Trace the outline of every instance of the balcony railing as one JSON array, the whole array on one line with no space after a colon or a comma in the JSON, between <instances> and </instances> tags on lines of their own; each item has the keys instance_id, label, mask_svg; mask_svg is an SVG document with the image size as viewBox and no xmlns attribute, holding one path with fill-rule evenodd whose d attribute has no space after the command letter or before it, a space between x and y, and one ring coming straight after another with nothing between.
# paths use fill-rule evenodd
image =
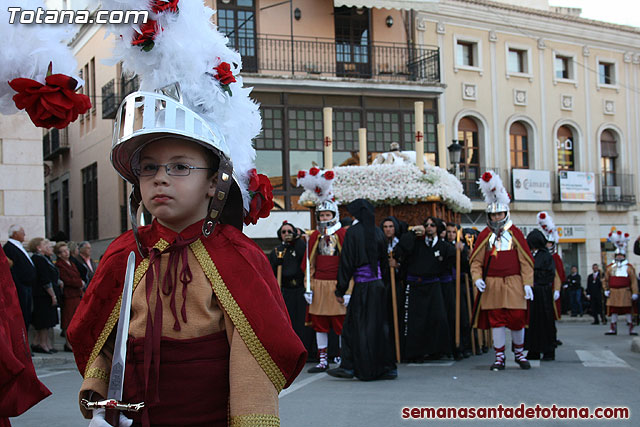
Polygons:
<instances>
[{"instance_id":1,"label":"balcony railing","mask_svg":"<svg viewBox=\"0 0 640 427\"><path fill-rule=\"evenodd\" d=\"M119 80L113 79L102 87L102 119L115 119L118 108L123 98L134 91L138 90L139 86L139 80L137 76L130 78L123 77Z\"/></svg>"},{"instance_id":2,"label":"balcony railing","mask_svg":"<svg viewBox=\"0 0 640 427\"><path fill-rule=\"evenodd\" d=\"M633 174L610 173L596 175L596 180L597 202L603 204L632 205L636 203L635 187L634 182L635 178Z\"/></svg>"},{"instance_id":3,"label":"balcony railing","mask_svg":"<svg viewBox=\"0 0 640 427\"><path fill-rule=\"evenodd\" d=\"M60 130L53 128L45 133L43 136L43 156L44 160L51 160L63 153L69 150L68 133L66 128Z\"/></svg>"},{"instance_id":4,"label":"balcony railing","mask_svg":"<svg viewBox=\"0 0 640 427\"><path fill-rule=\"evenodd\" d=\"M411 47L397 43L375 43L367 45L356 45L339 43L332 39L310 38L297 37L293 39L282 36L259 35L256 40L256 49L252 45L249 49L257 54L257 60L245 61L244 72L273 72L287 74L300 73L306 75L363 78L367 79L417 81L431 83L440 83L439 64L439 49L433 46L415 45Z\"/></svg>"}]
</instances>

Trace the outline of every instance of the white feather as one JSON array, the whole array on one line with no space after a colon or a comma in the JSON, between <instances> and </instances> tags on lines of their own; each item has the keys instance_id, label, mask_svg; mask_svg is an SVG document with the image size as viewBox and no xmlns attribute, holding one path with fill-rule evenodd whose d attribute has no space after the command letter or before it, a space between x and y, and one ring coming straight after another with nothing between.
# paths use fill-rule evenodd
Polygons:
<instances>
[{"instance_id":1,"label":"white feather","mask_svg":"<svg viewBox=\"0 0 640 427\"><path fill-rule=\"evenodd\" d=\"M8 81L18 78L25 78L32 79L44 84L49 63L52 63L52 73L68 75L76 79L79 87L83 85L82 81L77 75L77 62L66 43L73 35L73 29L70 25L52 24L21 24L16 21L13 25L9 23L10 14L6 3L0 10L0 38L3 44L0 50L0 114L13 114L19 111L12 99L16 92L8 85ZM35 10L39 7L46 9L43 0L23 0L14 4L25 10Z\"/></svg>"}]
</instances>

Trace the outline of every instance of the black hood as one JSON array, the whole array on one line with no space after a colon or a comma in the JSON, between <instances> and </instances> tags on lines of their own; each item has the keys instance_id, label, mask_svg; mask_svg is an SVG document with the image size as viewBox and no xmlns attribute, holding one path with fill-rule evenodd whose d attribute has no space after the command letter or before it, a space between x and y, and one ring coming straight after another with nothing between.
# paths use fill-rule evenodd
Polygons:
<instances>
[{"instance_id":1,"label":"black hood","mask_svg":"<svg viewBox=\"0 0 640 427\"><path fill-rule=\"evenodd\" d=\"M534 229L528 234L526 239L528 244L531 249L539 250L545 248L547 241L545 237L541 231L537 229Z\"/></svg>"},{"instance_id":2,"label":"black hood","mask_svg":"<svg viewBox=\"0 0 640 427\"><path fill-rule=\"evenodd\" d=\"M396 217L392 216L388 216L381 221L380 225L380 229L384 232L383 228L383 224L387 221L391 221L394 225L395 231L395 236L399 238L406 229L407 228L406 223L403 222L397 219Z\"/></svg>"},{"instance_id":3,"label":"black hood","mask_svg":"<svg viewBox=\"0 0 640 427\"><path fill-rule=\"evenodd\" d=\"M360 222L356 225L361 225L364 232L364 242L371 242L366 247L367 258L374 271L377 265L377 258L376 245L372 243L376 241L375 213L373 205L368 201L364 199L357 199L347 205L348 212Z\"/></svg>"}]
</instances>

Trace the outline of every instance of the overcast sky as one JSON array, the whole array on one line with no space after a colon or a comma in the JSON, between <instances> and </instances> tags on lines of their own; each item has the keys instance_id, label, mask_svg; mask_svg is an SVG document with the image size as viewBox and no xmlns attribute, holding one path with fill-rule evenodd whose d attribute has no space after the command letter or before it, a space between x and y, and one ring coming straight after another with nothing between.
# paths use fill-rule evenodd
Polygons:
<instances>
[{"instance_id":1,"label":"overcast sky","mask_svg":"<svg viewBox=\"0 0 640 427\"><path fill-rule=\"evenodd\" d=\"M581 17L619 24L635 26L640 28L640 1L636 0L549 0L550 5L582 8L582 13Z\"/></svg>"}]
</instances>

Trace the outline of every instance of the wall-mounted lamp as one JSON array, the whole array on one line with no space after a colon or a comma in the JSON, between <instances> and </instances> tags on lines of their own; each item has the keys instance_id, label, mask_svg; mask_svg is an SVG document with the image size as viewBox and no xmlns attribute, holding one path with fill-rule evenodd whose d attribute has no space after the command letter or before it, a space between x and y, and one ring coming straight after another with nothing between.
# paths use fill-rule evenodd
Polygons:
<instances>
[{"instance_id":1,"label":"wall-mounted lamp","mask_svg":"<svg viewBox=\"0 0 640 427\"><path fill-rule=\"evenodd\" d=\"M294 16L295 20L299 21L301 18L301 10L298 8L297 7L294 11Z\"/></svg>"},{"instance_id":2,"label":"wall-mounted lamp","mask_svg":"<svg viewBox=\"0 0 640 427\"><path fill-rule=\"evenodd\" d=\"M388 15L385 22L386 22L387 27L392 27L394 21L393 20L392 16Z\"/></svg>"}]
</instances>

